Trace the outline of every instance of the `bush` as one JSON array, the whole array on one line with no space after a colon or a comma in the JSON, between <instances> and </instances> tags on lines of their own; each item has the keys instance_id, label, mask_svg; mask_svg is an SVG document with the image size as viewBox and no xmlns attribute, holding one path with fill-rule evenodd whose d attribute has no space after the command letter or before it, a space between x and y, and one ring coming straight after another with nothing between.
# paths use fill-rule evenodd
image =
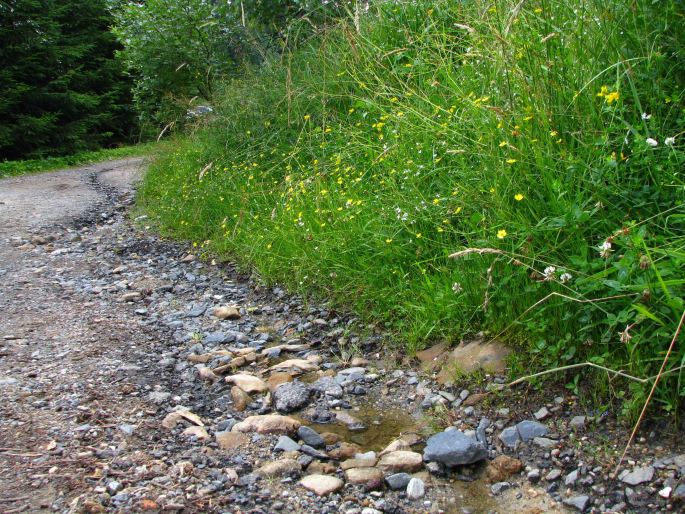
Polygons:
<instances>
[{"instance_id":1,"label":"bush","mask_svg":"<svg viewBox=\"0 0 685 514\"><path fill-rule=\"evenodd\" d=\"M670 0L658 4L563 0L538 3L426 0L407 2L379 2L359 20L339 23L296 51L274 58L247 77L226 83L219 115L212 125L195 133L151 169L140 198L170 232L254 266L266 280L283 282L294 289L326 296L370 319L382 321L412 352L434 340L454 341L480 330L523 349L513 367L518 372L587 361L646 378L657 373L683 308L684 230L683 136L685 132L683 31L678 30L683 4ZM674 412L685 392L681 377L685 352L680 345L672 356L656 397L663 409ZM628 392L627 413L643 399L643 383L613 387ZM578 388L580 374L570 373L569 387Z\"/></svg>"}]
</instances>

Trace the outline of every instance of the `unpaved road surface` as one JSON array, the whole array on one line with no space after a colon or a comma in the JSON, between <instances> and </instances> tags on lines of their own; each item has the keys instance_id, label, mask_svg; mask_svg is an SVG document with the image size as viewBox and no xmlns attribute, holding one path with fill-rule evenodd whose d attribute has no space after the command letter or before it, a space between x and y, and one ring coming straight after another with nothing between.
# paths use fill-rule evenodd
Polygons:
<instances>
[{"instance_id":1,"label":"unpaved road surface","mask_svg":"<svg viewBox=\"0 0 685 514\"><path fill-rule=\"evenodd\" d=\"M617 448L611 429L599 424L583 435L591 420L569 422L581 412L573 396L550 397L538 430L546 436L507 448L500 436L505 428L534 417L529 405L508 399L484 401L487 382L477 391L437 384L432 372L413 368L383 346L382 334L326 306L307 303L238 273L232 266L199 260L184 246L161 239L146 225L145 217L127 218L143 161L132 158L66 171L0 180L0 512L318 512L359 514L419 512L549 512L569 509L653 511L679 509L676 495L685 467L685 456L676 454L673 442L655 448L654 440L636 444L629 464L644 471L630 484L608 480L607 449ZM477 450L481 464L447 469L442 461L420 462L427 436L448 425L470 433L466 443ZM314 428L322 437L296 428L300 424ZM252 416L278 413L291 417L262 418ZM395 452L378 455L392 441ZM308 489L298 481L308 475ZM409 496L406 481L414 477ZM256 425L239 423L249 417Z\"/></svg>"}]
</instances>

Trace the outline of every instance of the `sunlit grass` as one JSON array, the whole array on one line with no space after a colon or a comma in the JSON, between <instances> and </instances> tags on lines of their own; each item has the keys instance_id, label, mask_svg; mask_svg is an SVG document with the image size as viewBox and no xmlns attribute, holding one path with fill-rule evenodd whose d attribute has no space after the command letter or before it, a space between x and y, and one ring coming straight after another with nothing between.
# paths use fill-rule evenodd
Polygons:
<instances>
[{"instance_id":1,"label":"sunlit grass","mask_svg":"<svg viewBox=\"0 0 685 514\"><path fill-rule=\"evenodd\" d=\"M524 370L588 360L648 377L659 363L683 305L684 232L683 141L685 137L683 33L676 28L684 13L679 2L661 2L658 6L573 0L534 3L425 1L380 3L363 18L359 31L347 22L273 59L251 76L225 84L224 101L213 124L182 141L152 168L140 199L170 232L255 267L266 280L277 281L306 294L322 295L383 325L412 351L437 340L457 341L479 330L527 348ZM661 406L674 411L682 394L679 374L673 374L661 387ZM448 255L465 248L490 248L497 252L473 252L455 261ZM678 366L685 355L681 349L671 363ZM637 403L643 391L633 390L631 397Z\"/></svg>"}]
</instances>

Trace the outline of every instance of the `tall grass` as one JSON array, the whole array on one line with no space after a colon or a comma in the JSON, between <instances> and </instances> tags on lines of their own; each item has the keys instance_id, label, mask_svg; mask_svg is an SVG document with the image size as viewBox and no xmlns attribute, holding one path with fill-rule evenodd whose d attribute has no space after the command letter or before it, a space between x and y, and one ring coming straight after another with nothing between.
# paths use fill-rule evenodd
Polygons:
<instances>
[{"instance_id":1,"label":"tall grass","mask_svg":"<svg viewBox=\"0 0 685 514\"><path fill-rule=\"evenodd\" d=\"M683 10L681 2L602 2L597 0L485 1L418 0L403 2L376 2L365 15L329 26L312 39L294 45L242 79L225 84L224 100L215 119L186 139L151 168L140 199L168 231L253 266L267 280L278 281L307 294L322 295L384 325L413 351L437 340L455 341L481 330L521 348L515 372L588 360L644 377L655 374L684 305L685 231L683 166L685 162L685 78ZM658 400L664 409L674 411L685 394L682 371L674 371L660 385ZM630 411L643 397L642 387L624 385ZM667 369L685 365L682 344ZM578 388L581 375L567 377L570 387ZM289 42L298 39L295 26Z\"/></svg>"}]
</instances>

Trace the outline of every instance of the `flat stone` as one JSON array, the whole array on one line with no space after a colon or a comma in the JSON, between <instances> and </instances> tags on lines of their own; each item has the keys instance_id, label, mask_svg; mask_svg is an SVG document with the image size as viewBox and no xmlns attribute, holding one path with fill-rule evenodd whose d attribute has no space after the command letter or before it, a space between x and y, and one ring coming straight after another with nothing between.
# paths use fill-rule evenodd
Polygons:
<instances>
[{"instance_id":1,"label":"flat stone","mask_svg":"<svg viewBox=\"0 0 685 514\"><path fill-rule=\"evenodd\" d=\"M301 408L308 404L311 394L311 389L305 384L298 381L284 383L274 390L273 395L275 409L280 412L288 413Z\"/></svg>"},{"instance_id":2,"label":"flat stone","mask_svg":"<svg viewBox=\"0 0 685 514\"><path fill-rule=\"evenodd\" d=\"M392 490L404 490L407 486L412 478L410 474L402 472L403 473L399 473L388 475L390 476L385 477L385 481Z\"/></svg>"},{"instance_id":3,"label":"flat stone","mask_svg":"<svg viewBox=\"0 0 685 514\"><path fill-rule=\"evenodd\" d=\"M497 374L502 374L506 369L507 359L511 350L507 347L495 341L487 342L488 343L478 340L469 342L462 342L448 354L447 361L436 378L439 384L453 384L459 371L469 374L481 369L487 372Z\"/></svg>"},{"instance_id":4,"label":"flat stone","mask_svg":"<svg viewBox=\"0 0 685 514\"><path fill-rule=\"evenodd\" d=\"M182 435L188 437L194 437L199 440L204 441L210 439L209 435L204 427L196 426L192 426L187 428L183 431Z\"/></svg>"},{"instance_id":5,"label":"flat stone","mask_svg":"<svg viewBox=\"0 0 685 514\"><path fill-rule=\"evenodd\" d=\"M234 384L247 393L261 393L269 390L267 385L261 378L251 375L245 374L229 375L225 378L225 382Z\"/></svg>"},{"instance_id":6,"label":"flat stone","mask_svg":"<svg viewBox=\"0 0 685 514\"><path fill-rule=\"evenodd\" d=\"M544 425L535 421L525 420L527 421L522 421L516 425L517 431L518 429L519 436L523 442L527 442L537 437L544 437L550 430Z\"/></svg>"},{"instance_id":7,"label":"flat stone","mask_svg":"<svg viewBox=\"0 0 685 514\"><path fill-rule=\"evenodd\" d=\"M534 444L539 447L545 449L550 449L554 448L557 444L557 442L551 439L546 438L542 437L537 437L533 438L533 444Z\"/></svg>"},{"instance_id":8,"label":"flat stone","mask_svg":"<svg viewBox=\"0 0 685 514\"><path fill-rule=\"evenodd\" d=\"M411 500L415 500L423 498L425 494L425 486L423 481L419 478L413 477L409 482L406 489L407 498Z\"/></svg>"},{"instance_id":9,"label":"flat stone","mask_svg":"<svg viewBox=\"0 0 685 514\"><path fill-rule=\"evenodd\" d=\"M297 431L298 437L304 441L308 445L315 448L323 448L326 444L323 438L316 431L309 427L305 426L301 426Z\"/></svg>"},{"instance_id":10,"label":"flat stone","mask_svg":"<svg viewBox=\"0 0 685 514\"><path fill-rule=\"evenodd\" d=\"M381 457L377 465L381 469L386 472L412 472L417 471L423 467L423 459L420 453L410 451L398 450L400 451L390 452Z\"/></svg>"},{"instance_id":11,"label":"flat stone","mask_svg":"<svg viewBox=\"0 0 685 514\"><path fill-rule=\"evenodd\" d=\"M590 502L589 496L585 495L581 495L572 497L563 500L564 505L572 507L581 512L584 512L587 508Z\"/></svg>"},{"instance_id":12,"label":"flat stone","mask_svg":"<svg viewBox=\"0 0 685 514\"><path fill-rule=\"evenodd\" d=\"M186 409L179 409L170 413L163 419L162 424L163 428L171 429L175 427L181 420L185 420L199 426L204 426L204 424L198 416L190 411Z\"/></svg>"},{"instance_id":13,"label":"flat stone","mask_svg":"<svg viewBox=\"0 0 685 514\"><path fill-rule=\"evenodd\" d=\"M274 477L286 475L291 475L300 473L301 467L297 461L293 459L283 459L267 463L260 467L255 473L261 476L268 477Z\"/></svg>"},{"instance_id":14,"label":"flat stone","mask_svg":"<svg viewBox=\"0 0 685 514\"><path fill-rule=\"evenodd\" d=\"M651 465L646 467L642 467L636 468L629 472L627 470L622 473L619 477L620 480L625 483L632 486L638 485L647 482L651 481L654 475L654 469Z\"/></svg>"},{"instance_id":15,"label":"flat stone","mask_svg":"<svg viewBox=\"0 0 685 514\"><path fill-rule=\"evenodd\" d=\"M240 447L246 446L251 442L248 436L242 433L236 432L229 432L226 431L222 432L215 432L215 439L220 449L234 449Z\"/></svg>"},{"instance_id":16,"label":"flat stone","mask_svg":"<svg viewBox=\"0 0 685 514\"><path fill-rule=\"evenodd\" d=\"M314 363L309 360L303 359L289 359L273 366L268 369L271 371L288 371L299 374L317 370L318 366Z\"/></svg>"},{"instance_id":17,"label":"flat stone","mask_svg":"<svg viewBox=\"0 0 685 514\"><path fill-rule=\"evenodd\" d=\"M324 496L337 491L343 487L344 482L338 478L329 475L317 474L313 474L305 477L299 482L304 488L313 492L319 496Z\"/></svg>"},{"instance_id":18,"label":"flat stone","mask_svg":"<svg viewBox=\"0 0 685 514\"><path fill-rule=\"evenodd\" d=\"M221 306L214 309L213 315L219 319L224 320L236 320L242 318L239 309L234 306Z\"/></svg>"},{"instance_id":19,"label":"flat stone","mask_svg":"<svg viewBox=\"0 0 685 514\"><path fill-rule=\"evenodd\" d=\"M233 426L231 432L256 432L262 434L282 434L295 433L301 425L299 421L289 417L275 414L259 415L249 417Z\"/></svg>"},{"instance_id":20,"label":"flat stone","mask_svg":"<svg viewBox=\"0 0 685 514\"><path fill-rule=\"evenodd\" d=\"M574 485L578 479L579 474L579 470L577 469L576 469L567 474L564 480L564 482L565 486L570 487Z\"/></svg>"},{"instance_id":21,"label":"flat stone","mask_svg":"<svg viewBox=\"0 0 685 514\"><path fill-rule=\"evenodd\" d=\"M514 425L513 427L507 427L500 433L499 438L502 443L509 448L515 449L520 441L520 437L517 429Z\"/></svg>"},{"instance_id":22,"label":"flat stone","mask_svg":"<svg viewBox=\"0 0 685 514\"><path fill-rule=\"evenodd\" d=\"M362 485L367 489L377 489L381 487L383 483L384 477L383 473L380 469L371 467L360 467L358 468L352 468L345 470L345 480L349 483L357 485Z\"/></svg>"},{"instance_id":23,"label":"flat stone","mask_svg":"<svg viewBox=\"0 0 685 514\"><path fill-rule=\"evenodd\" d=\"M295 451L295 452L300 451L301 447L299 444L289 437L283 435L279 437L276 445L274 447L274 451L292 452Z\"/></svg>"},{"instance_id":24,"label":"flat stone","mask_svg":"<svg viewBox=\"0 0 685 514\"><path fill-rule=\"evenodd\" d=\"M340 464L341 469L345 470L355 468L374 467L376 464L376 459L363 459L355 458L353 459L348 459L344 461Z\"/></svg>"},{"instance_id":25,"label":"flat stone","mask_svg":"<svg viewBox=\"0 0 685 514\"><path fill-rule=\"evenodd\" d=\"M561 477L562 473L563 472L559 469L555 468L548 472L549 473L545 476L545 480L549 481L553 481L557 480Z\"/></svg>"},{"instance_id":26,"label":"flat stone","mask_svg":"<svg viewBox=\"0 0 685 514\"><path fill-rule=\"evenodd\" d=\"M439 462L448 466L457 466L471 464L486 459L489 454L483 445L459 430L450 430L433 435L428 439L423 456L424 460L429 461Z\"/></svg>"},{"instance_id":27,"label":"flat stone","mask_svg":"<svg viewBox=\"0 0 685 514\"><path fill-rule=\"evenodd\" d=\"M319 459L326 459L329 457L326 453L316 449L306 444L301 446L301 452L312 457Z\"/></svg>"}]
</instances>

